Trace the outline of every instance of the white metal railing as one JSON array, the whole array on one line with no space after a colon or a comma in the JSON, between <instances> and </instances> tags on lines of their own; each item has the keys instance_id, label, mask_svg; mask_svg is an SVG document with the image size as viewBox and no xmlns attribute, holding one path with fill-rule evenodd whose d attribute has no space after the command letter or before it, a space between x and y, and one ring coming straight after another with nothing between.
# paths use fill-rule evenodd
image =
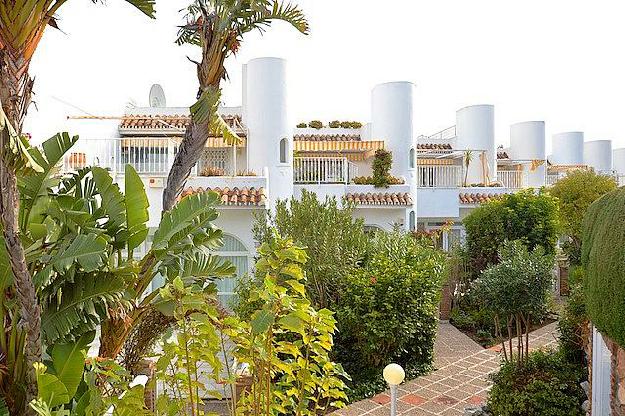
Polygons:
<instances>
[{"instance_id":1,"label":"white metal railing","mask_svg":"<svg viewBox=\"0 0 625 416\"><path fill-rule=\"evenodd\" d=\"M462 186L462 166L456 165L417 165L417 187L457 187Z\"/></svg>"},{"instance_id":2,"label":"white metal railing","mask_svg":"<svg viewBox=\"0 0 625 416\"><path fill-rule=\"evenodd\" d=\"M456 131L456 127L455 125L438 132L431 135L427 136L427 139L432 142L435 142L443 140L449 140L455 138L457 135Z\"/></svg>"},{"instance_id":3,"label":"white metal railing","mask_svg":"<svg viewBox=\"0 0 625 416\"><path fill-rule=\"evenodd\" d=\"M115 174L123 174L126 164L132 165L139 174L166 175L172 166L174 158L178 151L178 141L168 138L121 138L93 139L89 138L79 140L65 156L63 162L63 171L67 172L76 170L86 166L98 166L106 169ZM191 174L196 174L195 166Z\"/></svg>"},{"instance_id":4,"label":"white metal railing","mask_svg":"<svg viewBox=\"0 0 625 416\"><path fill-rule=\"evenodd\" d=\"M329 183L350 183L353 178L357 176L358 172L357 166L344 157L295 157L293 166L294 174L294 183L316 183L320 184Z\"/></svg>"},{"instance_id":5,"label":"white metal railing","mask_svg":"<svg viewBox=\"0 0 625 416\"><path fill-rule=\"evenodd\" d=\"M501 183L504 187L512 189L520 189L524 187L527 183L527 173L523 171L509 171L501 170L497 172L497 181Z\"/></svg>"}]
</instances>

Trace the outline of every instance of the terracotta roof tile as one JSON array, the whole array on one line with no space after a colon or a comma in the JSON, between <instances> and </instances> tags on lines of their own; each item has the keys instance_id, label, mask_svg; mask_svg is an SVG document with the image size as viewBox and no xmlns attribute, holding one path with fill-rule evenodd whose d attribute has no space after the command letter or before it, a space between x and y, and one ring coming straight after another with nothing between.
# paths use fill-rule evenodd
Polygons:
<instances>
[{"instance_id":1,"label":"terracotta roof tile","mask_svg":"<svg viewBox=\"0 0 625 416\"><path fill-rule=\"evenodd\" d=\"M214 188L205 188L200 187L196 188L188 187L181 193L180 198L196 193L207 191L211 191L215 192L219 195L222 205L235 206L264 206L266 198L264 187L256 188L252 187L250 188L246 187L240 188L236 187L232 189L227 187L223 188L216 187Z\"/></svg>"},{"instance_id":2,"label":"terracotta roof tile","mask_svg":"<svg viewBox=\"0 0 625 416\"><path fill-rule=\"evenodd\" d=\"M478 192L474 193L459 193L459 200L461 204L480 204L490 202L499 198L506 194L485 193L481 193Z\"/></svg>"},{"instance_id":3,"label":"terracotta roof tile","mask_svg":"<svg viewBox=\"0 0 625 416\"><path fill-rule=\"evenodd\" d=\"M344 198L349 202L353 202L358 205L400 205L404 206L408 205L412 205L412 197L407 193L370 193L347 193Z\"/></svg>"},{"instance_id":4,"label":"terracotta roof tile","mask_svg":"<svg viewBox=\"0 0 625 416\"><path fill-rule=\"evenodd\" d=\"M497 155L497 159L509 159L509 156L506 151L499 149L498 148Z\"/></svg>"},{"instance_id":5,"label":"terracotta roof tile","mask_svg":"<svg viewBox=\"0 0 625 416\"><path fill-rule=\"evenodd\" d=\"M361 139L360 134L324 134L321 133L317 134L294 134L294 141L360 141Z\"/></svg>"},{"instance_id":6,"label":"terracotta roof tile","mask_svg":"<svg viewBox=\"0 0 625 416\"><path fill-rule=\"evenodd\" d=\"M418 143L416 148L420 150L451 150L452 148L451 144L445 143Z\"/></svg>"}]
</instances>

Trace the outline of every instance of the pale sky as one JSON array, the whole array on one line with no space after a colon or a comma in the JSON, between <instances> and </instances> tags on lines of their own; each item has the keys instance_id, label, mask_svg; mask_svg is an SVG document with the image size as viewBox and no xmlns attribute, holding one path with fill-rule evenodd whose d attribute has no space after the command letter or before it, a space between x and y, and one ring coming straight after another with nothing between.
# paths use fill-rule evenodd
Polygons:
<instances>
[{"instance_id":1,"label":"pale sky","mask_svg":"<svg viewBox=\"0 0 625 416\"><path fill-rule=\"evenodd\" d=\"M223 85L225 105L241 105L240 65L255 57L276 56L288 59L290 108L294 121L345 119L369 121L371 88L378 82L405 80L416 83L417 103L416 113L418 134L429 134L455 124L455 111L466 104L495 104L496 143L508 144L510 123L529 120L546 120L548 151L552 132L583 130L587 140L612 139L614 147L625 147L625 133L623 129L625 86L625 3L621 0L384 0L298 0L310 20L311 34L305 37L281 22L273 25L264 35L248 34L238 55L227 62L231 80ZM175 46L176 25L183 20L179 11L190 0L157 0L157 20L149 20L121 0L108 0L106 5L94 5L89 1L70 1L59 12L62 33L48 28L30 71L34 75L37 107L31 107L27 127L37 142L63 128L66 115L85 115L79 109L94 115L120 115L128 102L147 106L149 87L156 82L163 85L169 106L187 106L193 102L197 83L194 66L186 59L197 55L196 48Z\"/></svg>"}]
</instances>

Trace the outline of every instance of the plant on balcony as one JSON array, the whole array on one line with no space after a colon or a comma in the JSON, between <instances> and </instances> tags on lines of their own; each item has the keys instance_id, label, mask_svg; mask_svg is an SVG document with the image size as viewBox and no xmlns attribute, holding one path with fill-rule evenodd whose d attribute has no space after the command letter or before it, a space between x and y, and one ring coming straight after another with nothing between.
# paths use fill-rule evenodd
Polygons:
<instances>
[{"instance_id":1,"label":"plant on balcony","mask_svg":"<svg viewBox=\"0 0 625 416\"><path fill-rule=\"evenodd\" d=\"M342 127L341 125L342 123L340 121L336 120L329 122L328 126L331 128L337 128Z\"/></svg>"},{"instance_id":2,"label":"plant on balcony","mask_svg":"<svg viewBox=\"0 0 625 416\"><path fill-rule=\"evenodd\" d=\"M258 176L257 175L254 171L248 170L241 170L237 172L237 176L252 177Z\"/></svg>"},{"instance_id":3,"label":"plant on balcony","mask_svg":"<svg viewBox=\"0 0 625 416\"><path fill-rule=\"evenodd\" d=\"M468 186L467 182L468 178L468 173L469 167L473 159L473 151L469 150L465 150L463 154L464 175L463 186Z\"/></svg>"},{"instance_id":4,"label":"plant on balcony","mask_svg":"<svg viewBox=\"0 0 625 416\"><path fill-rule=\"evenodd\" d=\"M358 177L354 177L352 180L354 184L361 185L373 185L375 184L374 180L372 176L360 176ZM404 181L400 178L395 177L390 175L387 179L388 185L399 185L404 184Z\"/></svg>"},{"instance_id":5,"label":"plant on balcony","mask_svg":"<svg viewBox=\"0 0 625 416\"><path fill-rule=\"evenodd\" d=\"M324 123L318 120L313 120L308 123L308 127L316 129L320 129L324 127Z\"/></svg>"},{"instance_id":6,"label":"plant on balcony","mask_svg":"<svg viewBox=\"0 0 625 416\"><path fill-rule=\"evenodd\" d=\"M206 166L201 170L200 175L203 176L207 177L216 176L223 176L226 174L225 173L224 169L217 167L210 166Z\"/></svg>"},{"instance_id":7,"label":"plant on balcony","mask_svg":"<svg viewBox=\"0 0 625 416\"><path fill-rule=\"evenodd\" d=\"M392 156L391 152L383 149L376 150L372 164L373 177L373 185L376 187L388 187L390 184L390 177L391 179L390 171L392 164Z\"/></svg>"},{"instance_id":8,"label":"plant on balcony","mask_svg":"<svg viewBox=\"0 0 625 416\"><path fill-rule=\"evenodd\" d=\"M548 192L557 199L560 211L560 218L566 240L562 246L572 265L580 265L581 257L582 233L582 221L589 206L603 195L615 190L617 185L614 179L605 175L601 175L589 170L575 170L549 188Z\"/></svg>"},{"instance_id":9,"label":"plant on balcony","mask_svg":"<svg viewBox=\"0 0 625 416\"><path fill-rule=\"evenodd\" d=\"M308 126L308 124L304 122L301 122L296 125L297 128L307 128Z\"/></svg>"}]
</instances>

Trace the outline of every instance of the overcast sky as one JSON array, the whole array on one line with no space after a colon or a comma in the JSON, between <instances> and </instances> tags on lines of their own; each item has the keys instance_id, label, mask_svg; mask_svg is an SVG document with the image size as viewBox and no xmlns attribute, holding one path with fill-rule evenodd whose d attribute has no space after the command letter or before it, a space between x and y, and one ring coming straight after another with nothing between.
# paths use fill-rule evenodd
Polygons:
<instances>
[{"instance_id":1,"label":"overcast sky","mask_svg":"<svg viewBox=\"0 0 625 416\"><path fill-rule=\"evenodd\" d=\"M223 86L225 105L241 105L240 64L259 56L280 56L288 60L290 103L294 121L345 119L367 121L370 117L370 90L378 82L408 79L417 85L417 129L420 134L430 134L455 124L455 110L466 105L488 103L495 105L497 143L508 144L510 123L528 120L546 120L548 138L558 131L583 130L587 139L614 139L614 147L625 147L625 133L623 129L625 86L625 24L625 3L621 0L384 0L298 0L311 22L311 35L303 36L283 23L275 24L265 35L248 34L238 56L227 62L231 80ZM62 31L47 30L31 69L35 82L37 108L31 107L27 127L38 141L63 128L66 115L120 115L128 102L147 106L149 87L155 82L163 85L169 106L189 106L196 93L195 67L186 59L197 55L195 48L175 46L176 25L182 21L179 11L189 0L157 0L157 20L149 20L120 0L108 0L106 5L94 5L89 1L70 1L59 12Z\"/></svg>"}]
</instances>

